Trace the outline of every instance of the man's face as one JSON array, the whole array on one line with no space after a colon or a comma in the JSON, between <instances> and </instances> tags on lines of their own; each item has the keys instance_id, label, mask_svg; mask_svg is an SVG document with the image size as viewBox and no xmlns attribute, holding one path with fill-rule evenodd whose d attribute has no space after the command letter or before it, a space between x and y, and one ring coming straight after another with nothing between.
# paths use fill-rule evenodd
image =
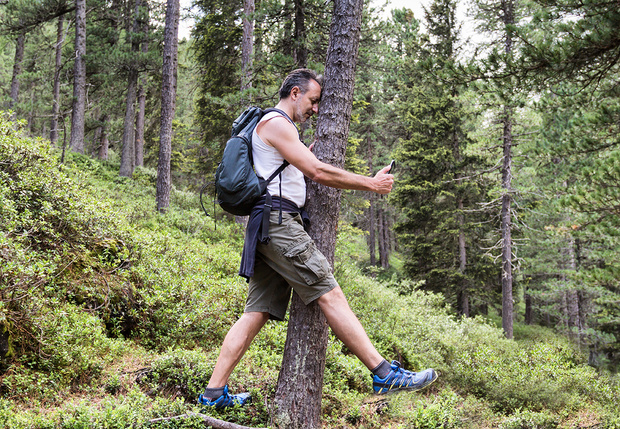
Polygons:
<instances>
[{"instance_id":1,"label":"man's face","mask_svg":"<svg viewBox=\"0 0 620 429\"><path fill-rule=\"evenodd\" d=\"M302 123L307 121L313 114L318 113L319 104L321 95L321 86L314 80L309 80L307 92L303 93L296 86L293 90L294 92L297 88L295 103L296 107L294 121Z\"/></svg>"}]
</instances>

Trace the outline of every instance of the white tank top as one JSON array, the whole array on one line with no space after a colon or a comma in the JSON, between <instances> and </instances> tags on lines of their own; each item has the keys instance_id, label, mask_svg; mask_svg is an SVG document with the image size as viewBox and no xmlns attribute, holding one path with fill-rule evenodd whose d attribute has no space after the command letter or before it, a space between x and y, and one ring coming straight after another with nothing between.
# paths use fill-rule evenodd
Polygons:
<instances>
[{"instance_id":1,"label":"white tank top","mask_svg":"<svg viewBox=\"0 0 620 429\"><path fill-rule=\"evenodd\" d=\"M280 177L282 178L281 197L289 200L295 203L300 208L305 205L306 193L306 186L303 173L293 165L289 165L282 171L281 175L275 177L268 186L267 190L273 196L280 196ZM267 180L278 168L283 163L284 159L277 150L277 149L264 143L254 128L252 139L252 146L254 166L256 171L259 176ZM277 112L269 112L263 117L259 123L281 115Z\"/></svg>"}]
</instances>

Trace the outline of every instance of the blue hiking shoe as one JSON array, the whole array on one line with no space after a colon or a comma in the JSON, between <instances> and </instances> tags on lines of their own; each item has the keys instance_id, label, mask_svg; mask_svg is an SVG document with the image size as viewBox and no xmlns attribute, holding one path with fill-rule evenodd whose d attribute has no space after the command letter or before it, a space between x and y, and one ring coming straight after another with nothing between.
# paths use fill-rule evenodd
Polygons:
<instances>
[{"instance_id":1,"label":"blue hiking shoe","mask_svg":"<svg viewBox=\"0 0 620 429\"><path fill-rule=\"evenodd\" d=\"M212 407L219 409L233 406L238 405L242 406L246 404L251 402L251 397L250 393L243 393L232 395L228 394L228 387L227 384L224 388L224 393L219 397L215 399L211 400L201 394L198 399L198 403L205 406Z\"/></svg>"},{"instance_id":2,"label":"blue hiking shoe","mask_svg":"<svg viewBox=\"0 0 620 429\"><path fill-rule=\"evenodd\" d=\"M382 379L375 375L373 377L373 389L375 394L381 394L403 390L414 391L420 390L428 386L436 380L438 376L437 372L433 369L427 369L417 373L402 369L401 364L397 361L391 361L391 371L386 377Z\"/></svg>"}]
</instances>

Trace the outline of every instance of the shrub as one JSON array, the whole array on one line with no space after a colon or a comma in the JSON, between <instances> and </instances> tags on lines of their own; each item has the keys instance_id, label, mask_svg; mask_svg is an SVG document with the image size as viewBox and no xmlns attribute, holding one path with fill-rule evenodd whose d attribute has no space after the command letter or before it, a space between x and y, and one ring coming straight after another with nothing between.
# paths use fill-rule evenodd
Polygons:
<instances>
[{"instance_id":1,"label":"shrub","mask_svg":"<svg viewBox=\"0 0 620 429\"><path fill-rule=\"evenodd\" d=\"M557 417L543 412L535 412L524 410L526 411L517 410L517 412L504 420L499 427L502 429L553 429L558 427L559 422Z\"/></svg>"}]
</instances>

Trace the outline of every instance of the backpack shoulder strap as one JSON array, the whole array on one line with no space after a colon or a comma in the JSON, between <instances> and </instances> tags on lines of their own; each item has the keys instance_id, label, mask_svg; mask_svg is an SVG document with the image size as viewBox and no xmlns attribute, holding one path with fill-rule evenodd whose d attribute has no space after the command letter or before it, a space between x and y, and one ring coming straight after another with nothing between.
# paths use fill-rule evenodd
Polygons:
<instances>
[{"instance_id":1,"label":"backpack shoulder strap","mask_svg":"<svg viewBox=\"0 0 620 429\"><path fill-rule=\"evenodd\" d=\"M290 164L288 161L284 160L282 164L276 169L266 181L266 183L269 183L285 169ZM275 108L268 108L263 111L263 116L268 113L272 112L276 112L286 118L290 123L294 125L294 123L290 117L285 112L280 109L273 107Z\"/></svg>"},{"instance_id":2,"label":"backpack shoulder strap","mask_svg":"<svg viewBox=\"0 0 620 429\"><path fill-rule=\"evenodd\" d=\"M286 113L280 109L274 107L272 108L268 108L263 111L263 116L268 113L272 112L276 112L280 114L286 118L290 123L294 125L294 124L293 120L289 117L287 113Z\"/></svg>"}]
</instances>

